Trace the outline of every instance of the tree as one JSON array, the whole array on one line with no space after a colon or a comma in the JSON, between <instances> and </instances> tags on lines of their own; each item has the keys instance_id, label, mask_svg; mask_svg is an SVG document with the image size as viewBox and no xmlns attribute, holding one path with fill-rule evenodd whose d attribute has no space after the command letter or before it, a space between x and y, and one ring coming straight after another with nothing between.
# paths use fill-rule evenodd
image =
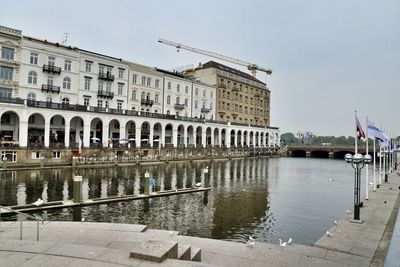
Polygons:
<instances>
[{"instance_id":1,"label":"tree","mask_svg":"<svg viewBox=\"0 0 400 267\"><path fill-rule=\"evenodd\" d=\"M285 133L281 135L281 141L282 143L287 145L289 144L293 144L297 143L297 140L293 133L288 133L290 132L286 133Z\"/></svg>"}]
</instances>

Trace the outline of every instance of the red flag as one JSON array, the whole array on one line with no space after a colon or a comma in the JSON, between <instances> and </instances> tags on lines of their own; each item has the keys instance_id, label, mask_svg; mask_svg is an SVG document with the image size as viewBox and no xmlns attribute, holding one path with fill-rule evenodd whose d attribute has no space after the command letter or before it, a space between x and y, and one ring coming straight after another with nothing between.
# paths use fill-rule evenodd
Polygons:
<instances>
[{"instance_id":1,"label":"red flag","mask_svg":"<svg viewBox=\"0 0 400 267\"><path fill-rule=\"evenodd\" d=\"M366 134L365 136L365 132L364 132L358 119L356 115L355 119L356 117L356 128L357 138L360 140L365 140Z\"/></svg>"}]
</instances>

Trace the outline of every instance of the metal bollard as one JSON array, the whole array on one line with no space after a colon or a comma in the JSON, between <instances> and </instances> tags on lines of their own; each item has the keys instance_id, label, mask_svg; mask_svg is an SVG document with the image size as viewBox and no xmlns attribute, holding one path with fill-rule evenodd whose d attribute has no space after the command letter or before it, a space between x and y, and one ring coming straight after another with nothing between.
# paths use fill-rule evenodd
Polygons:
<instances>
[{"instance_id":1,"label":"metal bollard","mask_svg":"<svg viewBox=\"0 0 400 267\"><path fill-rule=\"evenodd\" d=\"M210 176L209 172L208 165L204 170L204 183L203 187L209 187L209 174Z\"/></svg>"},{"instance_id":2,"label":"metal bollard","mask_svg":"<svg viewBox=\"0 0 400 267\"><path fill-rule=\"evenodd\" d=\"M76 203L80 203L82 199L82 176L74 176L73 179L73 202Z\"/></svg>"},{"instance_id":3,"label":"metal bollard","mask_svg":"<svg viewBox=\"0 0 400 267\"><path fill-rule=\"evenodd\" d=\"M148 171L146 171L145 174L145 194L148 195L150 194L150 175Z\"/></svg>"}]
</instances>

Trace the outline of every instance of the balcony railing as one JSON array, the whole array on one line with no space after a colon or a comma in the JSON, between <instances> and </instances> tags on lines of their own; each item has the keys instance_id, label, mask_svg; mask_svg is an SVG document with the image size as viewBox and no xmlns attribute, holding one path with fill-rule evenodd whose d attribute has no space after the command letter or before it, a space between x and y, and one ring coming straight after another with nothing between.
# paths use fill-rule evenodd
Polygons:
<instances>
[{"instance_id":1,"label":"balcony railing","mask_svg":"<svg viewBox=\"0 0 400 267\"><path fill-rule=\"evenodd\" d=\"M114 93L109 91L99 90L97 96L98 94L98 97L110 98L111 100L114 96Z\"/></svg>"},{"instance_id":2,"label":"balcony railing","mask_svg":"<svg viewBox=\"0 0 400 267\"><path fill-rule=\"evenodd\" d=\"M42 84L42 88L41 91L44 92L48 92L55 93L59 94L60 92L60 88L61 87L47 84Z\"/></svg>"},{"instance_id":3,"label":"balcony railing","mask_svg":"<svg viewBox=\"0 0 400 267\"><path fill-rule=\"evenodd\" d=\"M210 112L210 109L205 108L201 108L201 112L203 113L207 113Z\"/></svg>"},{"instance_id":4,"label":"balcony railing","mask_svg":"<svg viewBox=\"0 0 400 267\"><path fill-rule=\"evenodd\" d=\"M110 81L114 81L115 77L115 76L109 73L99 72L98 77L100 79Z\"/></svg>"},{"instance_id":5,"label":"balcony railing","mask_svg":"<svg viewBox=\"0 0 400 267\"><path fill-rule=\"evenodd\" d=\"M176 103L174 106L175 109L178 110L183 110L185 107L185 105L183 104Z\"/></svg>"},{"instance_id":6,"label":"balcony railing","mask_svg":"<svg viewBox=\"0 0 400 267\"><path fill-rule=\"evenodd\" d=\"M24 104L24 100L19 98L4 97L0 97L0 102L6 103L17 104Z\"/></svg>"},{"instance_id":7,"label":"balcony railing","mask_svg":"<svg viewBox=\"0 0 400 267\"><path fill-rule=\"evenodd\" d=\"M43 65L43 72L46 72L60 75L61 71L61 69L62 68L51 65Z\"/></svg>"},{"instance_id":8,"label":"balcony railing","mask_svg":"<svg viewBox=\"0 0 400 267\"><path fill-rule=\"evenodd\" d=\"M143 105L152 106L154 103L154 101L149 99L141 99L141 105Z\"/></svg>"}]
</instances>

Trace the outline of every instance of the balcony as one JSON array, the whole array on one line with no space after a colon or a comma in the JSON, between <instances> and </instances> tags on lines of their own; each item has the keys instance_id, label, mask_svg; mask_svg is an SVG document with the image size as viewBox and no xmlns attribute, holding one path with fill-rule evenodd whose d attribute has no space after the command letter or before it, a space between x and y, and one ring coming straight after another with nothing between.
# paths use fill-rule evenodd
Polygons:
<instances>
[{"instance_id":1,"label":"balcony","mask_svg":"<svg viewBox=\"0 0 400 267\"><path fill-rule=\"evenodd\" d=\"M59 94L60 92L60 88L61 87L47 84L42 84L42 88L41 91L44 92L51 93L55 93Z\"/></svg>"},{"instance_id":2,"label":"balcony","mask_svg":"<svg viewBox=\"0 0 400 267\"><path fill-rule=\"evenodd\" d=\"M141 99L141 105L152 106L154 103L154 101L149 99Z\"/></svg>"},{"instance_id":3,"label":"balcony","mask_svg":"<svg viewBox=\"0 0 400 267\"><path fill-rule=\"evenodd\" d=\"M60 75L61 71L61 69L62 68L51 65L43 65L43 72L46 72Z\"/></svg>"},{"instance_id":4,"label":"balcony","mask_svg":"<svg viewBox=\"0 0 400 267\"><path fill-rule=\"evenodd\" d=\"M114 97L114 93L109 91L107 91L99 90L97 96L100 97L112 99Z\"/></svg>"},{"instance_id":5,"label":"balcony","mask_svg":"<svg viewBox=\"0 0 400 267\"><path fill-rule=\"evenodd\" d=\"M210 109L205 108L201 108L201 112L203 113L207 113L210 112Z\"/></svg>"},{"instance_id":6,"label":"balcony","mask_svg":"<svg viewBox=\"0 0 400 267\"><path fill-rule=\"evenodd\" d=\"M4 97L0 97L0 102L6 103L17 104L24 104L24 100L19 98Z\"/></svg>"},{"instance_id":7,"label":"balcony","mask_svg":"<svg viewBox=\"0 0 400 267\"><path fill-rule=\"evenodd\" d=\"M233 86L231 90L233 92L239 92L239 88L235 86Z\"/></svg>"},{"instance_id":8,"label":"balcony","mask_svg":"<svg viewBox=\"0 0 400 267\"><path fill-rule=\"evenodd\" d=\"M115 77L115 76L110 74L110 73L99 72L98 76L98 80L99 79L110 81L114 81Z\"/></svg>"},{"instance_id":9,"label":"balcony","mask_svg":"<svg viewBox=\"0 0 400 267\"><path fill-rule=\"evenodd\" d=\"M178 110L183 110L185 107L185 105L183 104L176 103L174 106L175 109Z\"/></svg>"}]
</instances>

